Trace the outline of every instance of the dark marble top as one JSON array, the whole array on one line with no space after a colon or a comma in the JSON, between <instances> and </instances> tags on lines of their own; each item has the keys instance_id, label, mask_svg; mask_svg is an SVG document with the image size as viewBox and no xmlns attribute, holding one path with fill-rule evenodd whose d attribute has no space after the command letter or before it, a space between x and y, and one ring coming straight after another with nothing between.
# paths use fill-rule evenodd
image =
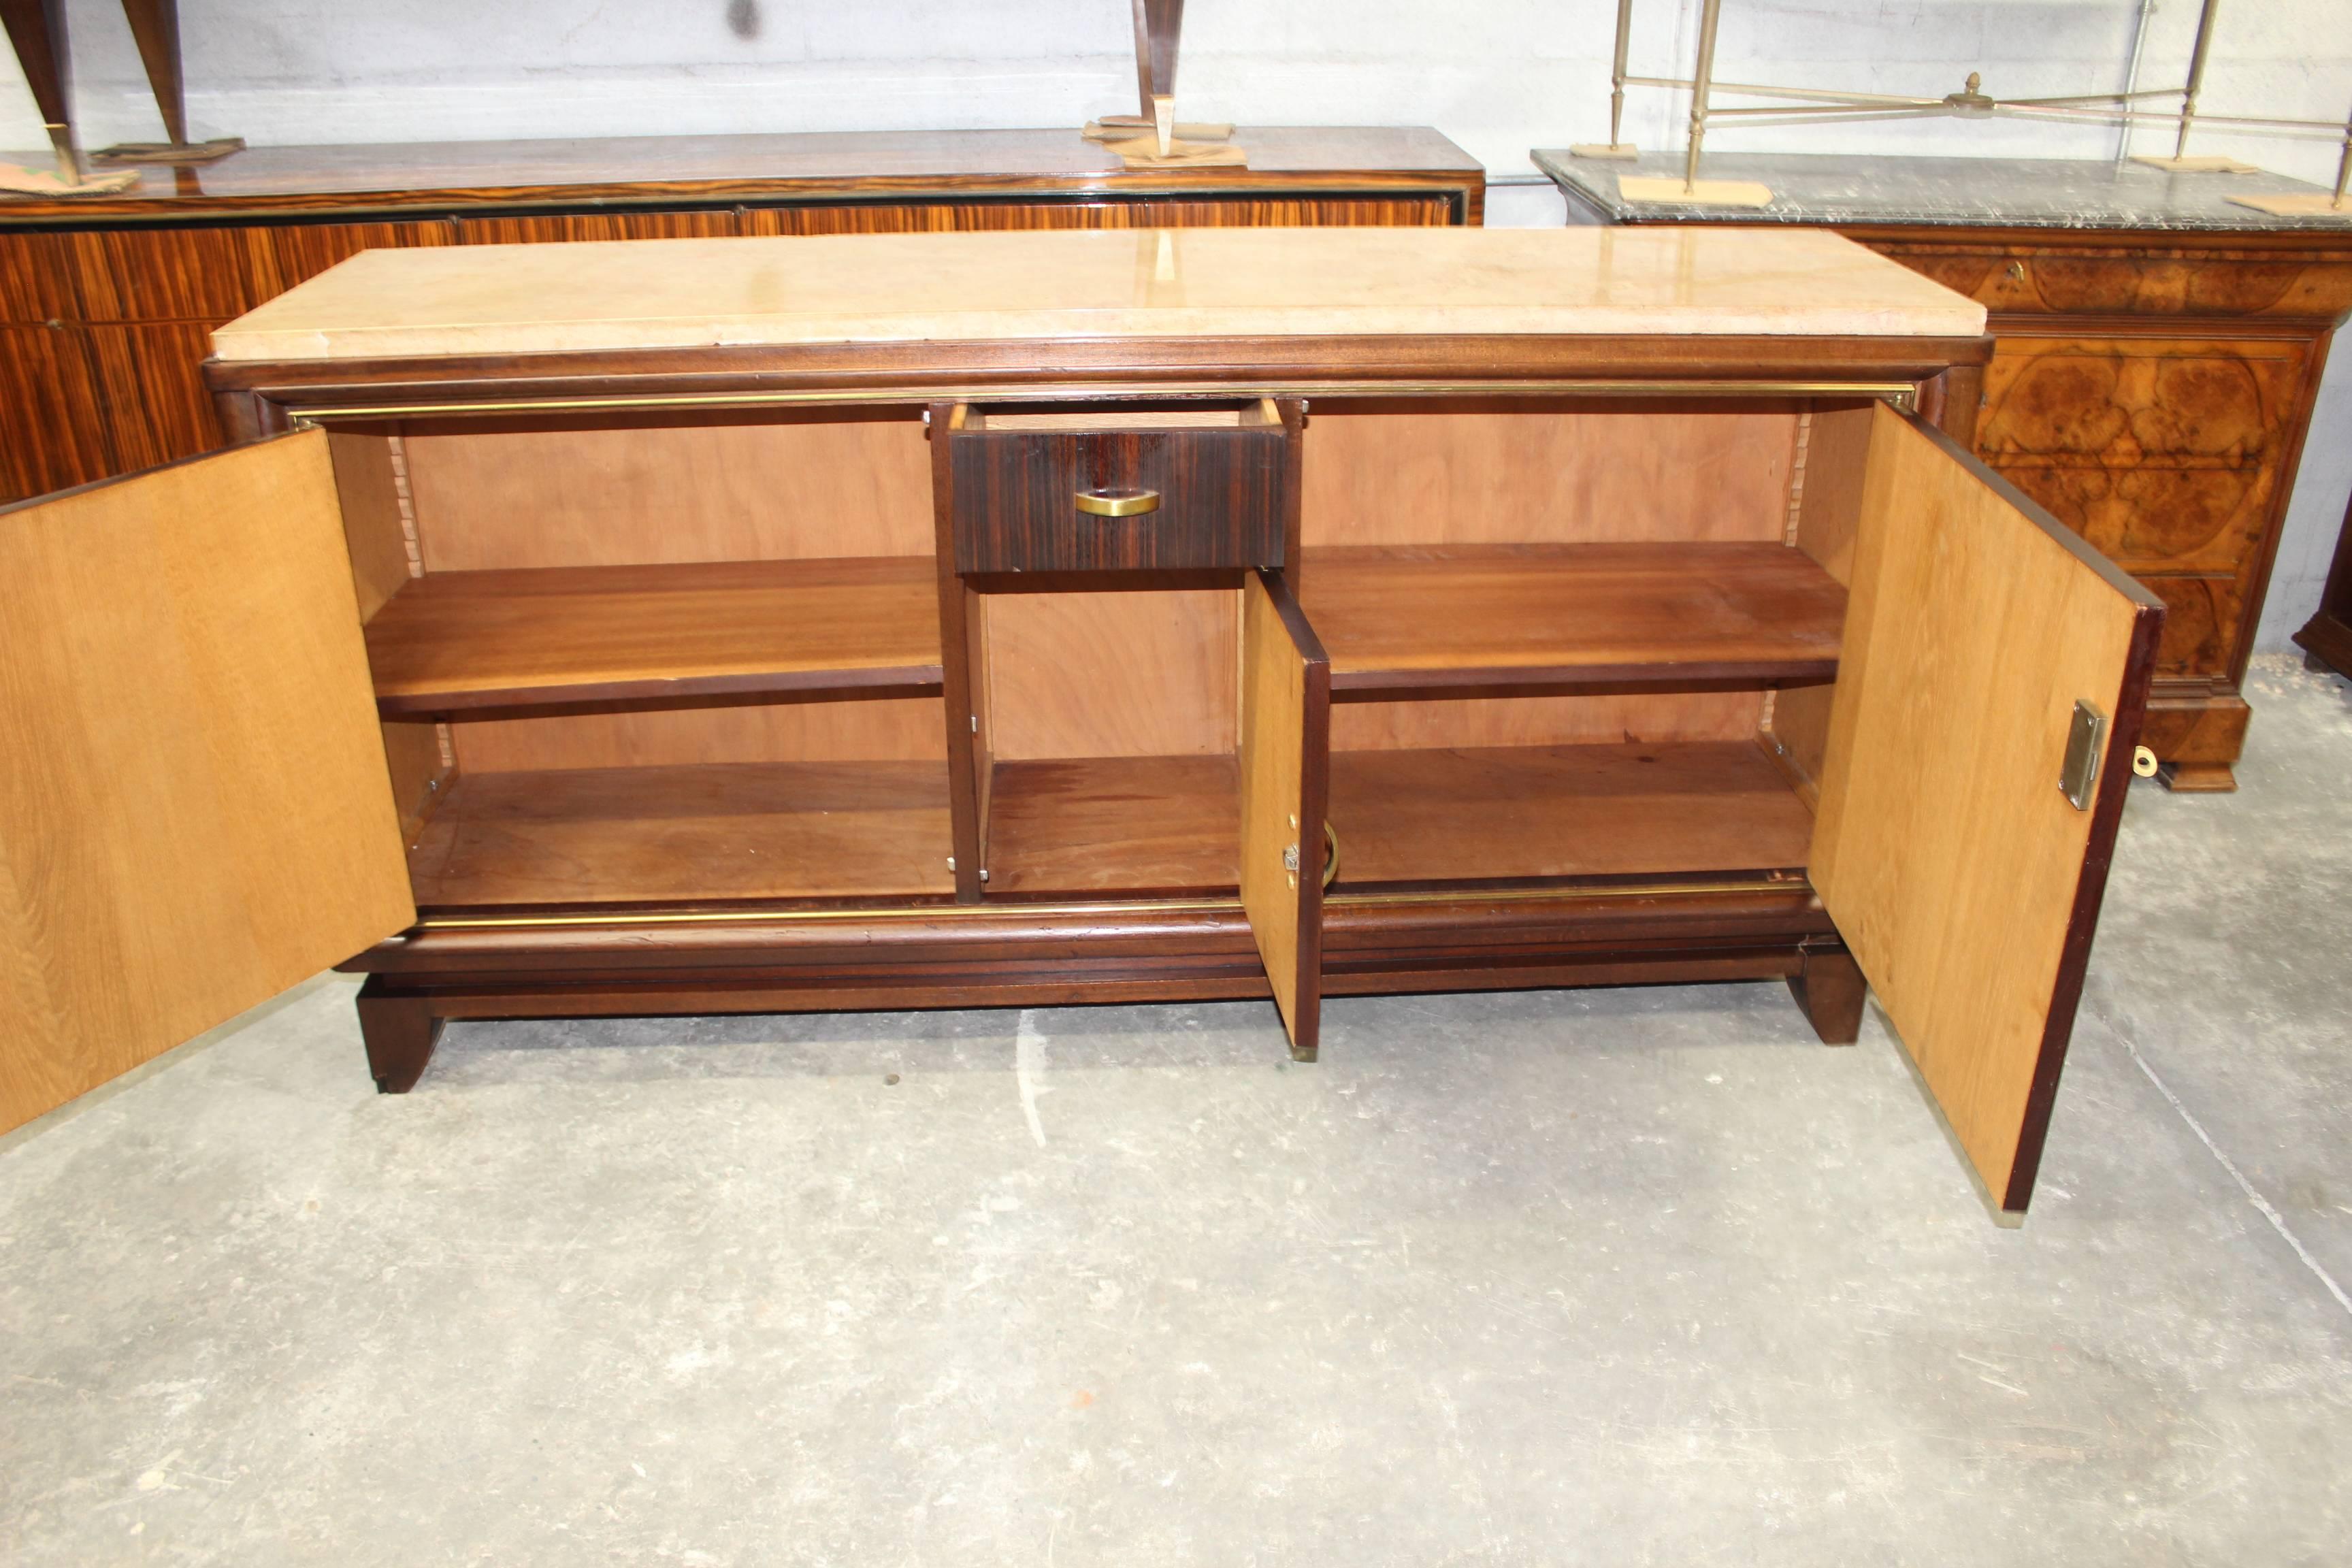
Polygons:
<instances>
[{"instance_id":1,"label":"dark marble top","mask_svg":"<svg viewBox=\"0 0 2352 1568\"><path fill-rule=\"evenodd\" d=\"M1618 198L1620 173L1681 177L1684 161L1681 153L1645 152L1637 163L1579 158L1560 149L1534 151L1530 156L1585 213L1570 216L1610 223L1866 224L2047 227L2088 230L2223 231L2337 230L2352 237L2352 222L2329 217L2281 217L2231 204L2229 195L2320 192L2322 187L2269 174L2174 174L2140 164L2108 161L2033 160L1848 155L1706 153L1700 178L1758 181L1770 187L1774 197L1767 207L1631 205Z\"/></svg>"}]
</instances>

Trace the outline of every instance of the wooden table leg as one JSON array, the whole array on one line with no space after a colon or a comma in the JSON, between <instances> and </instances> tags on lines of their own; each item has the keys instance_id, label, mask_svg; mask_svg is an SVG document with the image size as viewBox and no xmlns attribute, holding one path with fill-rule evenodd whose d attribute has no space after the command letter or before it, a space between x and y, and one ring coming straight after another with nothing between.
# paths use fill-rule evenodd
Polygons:
<instances>
[{"instance_id":1,"label":"wooden table leg","mask_svg":"<svg viewBox=\"0 0 2352 1568\"><path fill-rule=\"evenodd\" d=\"M433 1016L428 998L388 993L380 976L371 976L361 988L356 1005L372 1077L382 1093L405 1093L415 1087L430 1061L445 1021Z\"/></svg>"},{"instance_id":2,"label":"wooden table leg","mask_svg":"<svg viewBox=\"0 0 2352 1568\"><path fill-rule=\"evenodd\" d=\"M1857 1041L1867 985L1859 965L1849 952L1843 948L1805 951L1801 971L1788 979L1790 990L1823 1044L1850 1046Z\"/></svg>"}]
</instances>

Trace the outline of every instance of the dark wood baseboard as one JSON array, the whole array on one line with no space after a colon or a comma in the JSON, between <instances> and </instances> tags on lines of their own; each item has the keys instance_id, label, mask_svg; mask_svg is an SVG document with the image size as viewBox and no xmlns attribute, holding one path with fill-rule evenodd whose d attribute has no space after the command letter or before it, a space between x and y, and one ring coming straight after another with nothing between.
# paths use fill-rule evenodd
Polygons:
<instances>
[{"instance_id":1,"label":"dark wood baseboard","mask_svg":"<svg viewBox=\"0 0 2352 1568\"><path fill-rule=\"evenodd\" d=\"M1058 1005L1270 998L1270 986L1238 900L1223 899L1130 903L926 905L893 909L650 912L636 916L548 913L534 923L442 916L342 965L371 973L359 1002L373 1076L388 1093L415 1085L442 1020ZM1852 1038L1860 1006L1859 974L1808 887L1798 881L1735 879L1711 884L1596 886L1336 898L1327 906L1323 991L1329 996L1778 979L1807 986L1800 999L1823 1039Z\"/></svg>"}]
</instances>

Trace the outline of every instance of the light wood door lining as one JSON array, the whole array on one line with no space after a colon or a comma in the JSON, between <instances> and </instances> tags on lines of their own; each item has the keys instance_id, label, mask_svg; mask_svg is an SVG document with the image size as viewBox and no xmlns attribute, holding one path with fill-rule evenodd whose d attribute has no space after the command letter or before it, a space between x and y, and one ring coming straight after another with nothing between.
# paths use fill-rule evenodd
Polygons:
<instances>
[{"instance_id":1,"label":"light wood door lining","mask_svg":"<svg viewBox=\"0 0 2352 1568\"><path fill-rule=\"evenodd\" d=\"M1241 898L1295 1053L1308 1058L1317 1050L1319 1021L1321 879L1328 776L1329 661L1281 580L1268 574L1251 574L1243 591L1240 775Z\"/></svg>"},{"instance_id":2,"label":"light wood door lining","mask_svg":"<svg viewBox=\"0 0 2352 1568\"><path fill-rule=\"evenodd\" d=\"M100 1083L410 924L415 915L368 673L326 435L307 431L0 514L0 580L8 585L0 626L0 1126L13 1126Z\"/></svg>"},{"instance_id":3,"label":"light wood door lining","mask_svg":"<svg viewBox=\"0 0 2352 1568\"><path fill-rule=\"evenodd\" d=\"M1927 426L1882 407L1874 409L1844 646L1832 713L1810 874L1987 1189L2004 1208L2024 1208L2066 1042L2144 693L2159 609L2152 598ZM2075 701L2086 699L2112 720L2105 783L2095 811L2077 811L2059 791L2061 767Z\"/></svg>"}]
</instances>

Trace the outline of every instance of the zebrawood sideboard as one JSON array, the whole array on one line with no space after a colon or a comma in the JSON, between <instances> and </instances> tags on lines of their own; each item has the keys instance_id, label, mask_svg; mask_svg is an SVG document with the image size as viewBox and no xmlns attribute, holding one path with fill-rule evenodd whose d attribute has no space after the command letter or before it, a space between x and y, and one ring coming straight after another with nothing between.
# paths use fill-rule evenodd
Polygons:
<instances>
[{"instance_id":1,"label":"zebrawood sideboard","mask_svg":"<svg viewBox=\"0 0 2352 1568\"><path fill-rule=\"evenodd\" d=\"M0 195L0 502L209 451L224 443L200 371L210 331L364 248L642 238L1043 227L1160 227L1194 225L1478 225L1483 215L1483 168L1434 130L1402 128L1243 128L1248 167L1135 172L1075 130L831 134L252 148L213 166L142 168L138 185L110 197L59 199Z\"/></svg>"},{"instance_id":2,"label":"zebrawood sideboard","mask_svg":"<svg viewBox=\"0 0 2352 1568\"><path fill-rule=\"evenodd\" d=\"M240 448L0 513L0 981L28 1027L0 1058L16 1121L331 963L357 971L368 1068L386 1091L418 1081L443 1019L1272 997L1267 1037L1313 1058L1325 994L1780 978L1825 1041L1855 1038L1868 980L1998 1206L2026 1206L2074 1016L2163 621L2159 604L1964 450L1988 345L1981 307L1836 237L1806 233L1198 229L698 241L362 254L219 331L208 373Z\"/></svg>"},{"instance_id":3,"label":"zebrawood sideboard","mask_svg":"<svg viewBox=\"0 0 2352 1568\"><path fill-rule=\"evenodd\" d=\"M1778 154L1709 158L1709 173L1765 183L1776 195L1767 209L1636 207L1616 196L1617 170L1634 168L1546 151L1534 155L1568 195L1572 218L1617 224L1805 225L1839 232L1987 305L1997 351L1986 374L1975 449L1987 463L2117 562L2167 603L2167 630L2145 736L2175 790L2231 790L2250 714L2242 685L2333 332L2352 310L2352 225L2326 218L2279 218L2229 203L2231 193L2317 189L2268 174L2181 174L2108 162ZM1667 172L1654 154L1643 173Z\"/></svg>"}]
</instances>

